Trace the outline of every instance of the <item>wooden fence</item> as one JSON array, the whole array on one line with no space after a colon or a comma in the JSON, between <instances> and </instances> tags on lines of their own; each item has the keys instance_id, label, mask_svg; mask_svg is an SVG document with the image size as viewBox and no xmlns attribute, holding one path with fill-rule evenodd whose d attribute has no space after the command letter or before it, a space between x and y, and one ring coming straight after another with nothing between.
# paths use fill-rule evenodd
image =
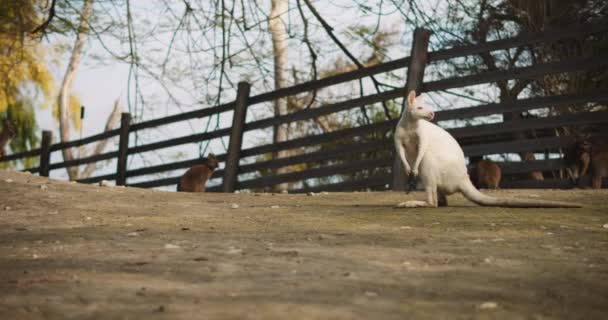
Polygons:
<instances>
[{"instance_id":1,"label":"wooden fence","mask_svg":"<svg viewBox=\"0 0 608 320\"><path fill-rule=\"evenodd\" d=\"M144 152L223 137L229 137L228 153L217 155L224 168L215 172L213 178L221 178L223 183L208 190L230 192L240 189L265 189L281 183L303 181L309 179L351 174L364 170L385 168L384 173L320 185L302 186L292 192L319 191L343 191L369 188L384 189L391 184L395 190L403 187L402 178L394 159L392 141L389 137L396 124L396 119L279 142L242 149L243 133L251 131L305 120L404 97L408 91L431 92L513 79L532 79L550 74L571 73L608 66L608 59L603 56L580 57L572 60L546 63L429 81L423 81L425 66L429 63L479 54L487 52L587 36L608 32L608 21L583 25L478 44L428 52L429 32L421 29L415 32L411 56L250 97L250 84L243 82L239 83L236 101L226 104L133 124L129 113L123 113L120 128L78 140L51 144L51 134L47 131L43 132L41 148L2 157L0 162L17 160L30 157L40 157L39 167L24 169L47 177L52 170L117 158L116 173L78 180L83 183L94 183L104 180L115 180L116 184L147 188L174 185L180 180L178 176L135 183L128 183L129 178L187 168L203 161L199 158L134 169L127 168L127 157ZM447 130L461 143L467 156L558 150L573 143L572 136L556 136L541 132L564 126L608 124L608 110L564 116L551 116L498 123L459 127ZM406 88L399 88L291 113L286 115L248 122L245 118L247 107L395 70L408 67ZM496 103L436 112L436 121L455 120L557 107L608 102L608 91L598 90L553 96L528 98L506 103ZM234 111L231 127L130 147L129 135L137 131L187 120L213 116L229 111ZM50 153L87 144L116 136L120 137L118 150L58 163L50 163ZM501 163L504 176L523 174L533 171L549 172L564 168L561 159ZM323 161L330 164L293 172L239 180L239 175L290 166ZM333 145L332 149L315 150L285 158L246 163L242 159L285 150L303 150L329 144ZM568 187L569 181L552 178L542 181L506 180L502 187ZM390 150L388 156L350 161L331 161L384 150ZM539 131L538 138L514 141L512 134L531 130ZM359 139L357 143L335 144L342 139L355 139L371 135L382 137L376 140Z\"/></svg>"}]
</instances>

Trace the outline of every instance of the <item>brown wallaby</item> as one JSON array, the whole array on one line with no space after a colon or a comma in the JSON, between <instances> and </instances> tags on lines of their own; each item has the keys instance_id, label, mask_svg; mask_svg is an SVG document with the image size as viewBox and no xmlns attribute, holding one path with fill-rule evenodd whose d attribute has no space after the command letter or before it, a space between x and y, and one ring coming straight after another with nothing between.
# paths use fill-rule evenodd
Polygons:
<instances>
[{"instance_id":1,"label":"brown wallaby","mask_svg":"<svg viewBox=\"0 0 608 320\"><path fill-rule=\"evenodd\" d=\"M485 160L479 157L480 158L472 158L471 160L474 166L472 172L471 176L471 180L476 188L498 189L499 187L502 172L500 167L494 162L490 160Z\"/></svg>"},{"instance_id":2,"label":"brown wallaby","mask_svg":"<svg viewBox=\"0 0 608 320\"><path fill-rule=\"evenodd\" d=\"M564 158L567 174L574 183L580 186L580 178L589 173L591 177L591 181L593 189L600 189L602 185L602 178L608 176L608 149L598 141L593 141L587 136L577 138L575 142L565 153Z\"/></svg>"},{"instance_id":3,"label":"brown wallaby","mask_svg":"<svg viewBox=\"0 0 608 320\"><path fill-rule=\"evenodd\" d=\"M187 170L181 178L177 187L177 192L205 192L206 185L208 181L212 175L214 171L218 166L218 160L213 154L209 154L207 158L203 164L194 166Z\"/></svg>"},{"instance_id":4,"label":"brown wallaby","mask_svg":"<svg viewBox=\"0 0 608 320\"><path fill-rule=\"evenodd\" d=\"M12 121L7 118L3 121L3 125L2 130L0 133L0 157L3 157L5 154L4 148L7 143L16 135L17 131L15 126Z\"/></svg>"}]
</instances>

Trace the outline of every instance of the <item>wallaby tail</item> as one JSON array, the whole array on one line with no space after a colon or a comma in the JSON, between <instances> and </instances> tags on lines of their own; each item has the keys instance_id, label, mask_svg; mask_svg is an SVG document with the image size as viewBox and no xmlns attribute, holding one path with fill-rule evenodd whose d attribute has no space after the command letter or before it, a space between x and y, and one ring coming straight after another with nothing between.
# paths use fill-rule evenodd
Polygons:
<instances>
[{"instance_id":1,"label":"wallaby tail","mask_svg":"<svg viewBox=\"0 0 608 320\"><path fill-rule=\"evenodd\" d=\"M477 190L468 178L461 186L460 190L465 197L471 201L479 205L484 206L507 207L532 208L579 208L583 205L573 203L553 201L537 200L520 199L500 198L492 197L484 194Z\"/></svg>"}]
</instances>

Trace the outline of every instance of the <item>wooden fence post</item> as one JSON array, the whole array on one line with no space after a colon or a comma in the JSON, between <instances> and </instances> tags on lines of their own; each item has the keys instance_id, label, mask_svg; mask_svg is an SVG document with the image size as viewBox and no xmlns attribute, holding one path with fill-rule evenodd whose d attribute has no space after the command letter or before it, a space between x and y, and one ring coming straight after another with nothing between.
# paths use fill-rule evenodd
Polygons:
<instances>
[{"instance_id":1,"label":"wooden fence post","mask_svg":"<svg viewBox=\"0 0 608 320\"><path fill-rule=\"evenodd\" d=\"M235 105L232 125L228 150L225 165L222 189L223 192L234 192L236 188L238 173L241 148L242 145L243 131L246 119L246 114L250 90L250 84L246 82L239 82L236 101Z\"/></svg>"},{"instance_id":2,"label":"wooden fence post","mask_svg":"<svg viewBox=\"0 0 608 320\"><path fill-rule=\"evenodd\" d=\"M46 130L42 132L42 136L40 152L39 175L41 176L48 177L50 169L50 148L52 141L52 132Z\"/></svg>"},{"instance_id":3,"label":"wooden fence post","mask_svg":"<svg viewBox=\"0 0 608 320\"><path fill-rule=\"evenodd\" d=\"M414 33L413 43L412 44L409 64L407 73L407 77L404 95L406 98L411 90L415 90L417 94L420 94L423 82L423 78L428 56L428 47L431 31L421 28L417 28ZM393 165L392 176L392 191L401 191L405 190L406 180L404 169L398 155L395 155L395 159Z\"/></svg>"},{"instance_id":4,"label":"wooden fence post","mask_svg":"<svg viewBox=\"0 0 608 320\"><path fill-rule=\"evenodd\" d=\"M122 113L121 118L121 125L119 133L119 145L117 163L116 181L116 185L126 185L126 179L127 163L128 153L129 137L131 117L130 113Z\"/></svg>"}]
</instances>

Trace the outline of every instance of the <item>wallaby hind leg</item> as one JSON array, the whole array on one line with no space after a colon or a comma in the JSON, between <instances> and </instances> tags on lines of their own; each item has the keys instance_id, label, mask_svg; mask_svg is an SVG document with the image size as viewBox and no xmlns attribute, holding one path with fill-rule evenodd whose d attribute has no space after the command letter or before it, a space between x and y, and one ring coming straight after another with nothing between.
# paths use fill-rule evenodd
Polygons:
<instances>
[{"instance_id":1,"label":"wallaby hind leg","mask_svg":"<svg viewBox=\"0 0 608 320\"><path fill-rule=\"evenodd\" d=\"M438 195L437 188L435 187L427 187L426 189L427 197L427 201L429 206L432 207L438 207Z\"/></svg>"},{"instance_id":2,"label":"wallaby hind leg","mask_svg":"<svg viewBox=\"0 0 608 320\"><path fill-rule=\"evenodd\" d=\"M594 175L592 178L592 188L595 189L601 189L602 185L602 179L601 175L597 174L599 175Z\"/></svg>"},{"instance_id":3,"label":"wallaby hind leg","mask_svg":"<svg viewBox=\"0 0 608 320\"><path fill-rule=\"evenodd\" d=\"M440 192L438 192L438 206L441 207L447 207L448 205L448 203L446 195Z\"/></svg>"}]
</instances>

